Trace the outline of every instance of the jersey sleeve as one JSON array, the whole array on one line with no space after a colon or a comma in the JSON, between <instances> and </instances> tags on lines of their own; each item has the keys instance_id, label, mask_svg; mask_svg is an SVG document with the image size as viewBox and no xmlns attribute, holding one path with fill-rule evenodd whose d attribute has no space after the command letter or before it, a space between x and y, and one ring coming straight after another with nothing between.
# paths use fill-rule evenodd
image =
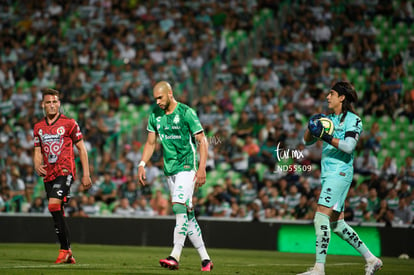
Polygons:
<instances>
[{"instance_id":1,"label":"jersey sleeve","mask_svg":"<svg viewBox=\"0 0 414 275\"><path fill-rule=\"evenodd\" d=\"M351 137L355 138L356 141L358 141L363 129L363 124L361 119L357 116L353 116L348 122L345 131L345 137L343 138Z\"/></svg>"},{"instance_id":2,"label":"jersey sleeve","mask_svg":"<svg viewBox=\"0 0 414 275\"><path fill-rule=\"evenodd\" d=\"M152 112L149 117L147 127L147 131L152 132L156 132L156 121L154 113Z\"/></svg>"},{"instance_id":3,"label":"jersey sleeve","mask_svg":"<svg viewBox=\"0 0 414 275\"><path fill-rule=\"evenodd\" d=\"M72 119L70 125L70 130L69 134L74 144L75 143L76 143L83 139L83 135L82 134L79 126L76 121Z\"/></svg>"},{"instance_id":4,"label":"jersey sleeve","mask_svg":"<svg viewBox=\"0 0 414 275\"><path fill-rule=\"evenodd\" d=\"M191 133L194 135L203 131L203 128L195 111L191 108L190 107L186 113L185 118L189 126Z\"/></svg>"},{"instance_id":5,"label":"jersey sleeve","mask_svg":"<svg viewBox=\"0 0 414 275\"><path fill-rule=\"evenodd\" d=\"M34 147L39 147L41 146L40 142L40 138L38 129L37 125L35 125L33 133L34 135Z\"/></svg>"}]
</instances>

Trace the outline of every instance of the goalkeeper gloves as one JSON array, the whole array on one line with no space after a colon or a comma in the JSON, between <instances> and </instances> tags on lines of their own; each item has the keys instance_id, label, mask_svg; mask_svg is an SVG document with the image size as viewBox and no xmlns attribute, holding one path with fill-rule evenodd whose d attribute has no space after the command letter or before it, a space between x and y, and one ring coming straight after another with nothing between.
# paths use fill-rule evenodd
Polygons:
<instances>
[{"instance_id":1,"label":"goalkeeper gloves","mask_svg":"<svg viewBox=\"0 0 414 275\"><path fill-rule=\"evenodd\" d=\"M321 114L316 114L318 115L313 115L310 119L308 125L308 129L311 134L315 137L319 138L326 142L330 144L332 143L333 136L326 133L322 124L319 118L323 117L327 117L325 115Z\"/></svg>"}]
</instances>

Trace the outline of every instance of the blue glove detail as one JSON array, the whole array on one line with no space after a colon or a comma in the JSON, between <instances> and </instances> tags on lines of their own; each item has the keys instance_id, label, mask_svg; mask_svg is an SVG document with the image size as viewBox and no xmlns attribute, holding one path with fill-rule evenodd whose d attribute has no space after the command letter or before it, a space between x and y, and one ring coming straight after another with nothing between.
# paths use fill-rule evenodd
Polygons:
<instances>
[{"instance_id":1,"label":"blue glove detail","mask_svg":"<svg viewBox=\"0 0 414 275\"><path fill-rule=\"evenodd\" d=\"M324 117L328 117L324 114L316 114L312 116L311 115L310 120L314 120Z\"/></svg>"},{"instance_id":2,"label":"blue glove detail","mask_svg":"<svg viewBox=\"0 0 414 275\"><path fill-rule=\"evenodd\" d=\"M324 130L323 126L320 120L318 119L311 119L308 124L308 129L309 131L314 137L321 138L322 134L323 134Z\"/></svg>"}]
</instances>

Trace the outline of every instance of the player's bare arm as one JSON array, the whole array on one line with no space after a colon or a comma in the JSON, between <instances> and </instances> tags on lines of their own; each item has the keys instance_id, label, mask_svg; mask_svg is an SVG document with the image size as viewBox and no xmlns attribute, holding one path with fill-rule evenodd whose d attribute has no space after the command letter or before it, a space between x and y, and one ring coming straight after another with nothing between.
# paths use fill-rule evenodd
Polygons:
<instances>
[{"instance_id":1,"label":"player's bare arm","mask_svg":"<svg viewBox=\"0 0 414 275\"><path fill-rule=\"evenodd\" d=\"M81 140L75 144L78 150L81 163L83 171L83 175L81 180L81 184L87 189L89 189L90 188L92 184L90 175L89 168L88 156L86 148L83 140Z\"/></svg>"},{"instance_id":2,"label":"player's bare arm","mask_svg":"<svg viewBox=\"0 0 414 275\"><path fill-rule=\"evenodd\" d=\"M46 165L43 165L43 159L41 149L41 147L35 147L34 150L34 164L35 170L38 175L42 177L46 176L47 173L45 167L46 169Z\"/></svg>"},{"instance_id":3,"label":"player's bare arm","mask_svg":"<svg viewBox=\"0 0 414 275\"><path fill-rule=\"evenodd\" d=\"M200 155L200 157L199 166L195 176L196 185L198 186L202 186L206 181L206 165L208 153L208 142L206 137L205 136L204 132L201 132L195 135L199 149Z\"/></svg>"},{"instance_id":4,"label":"player's bare arm","mask_svg":"<svg viewBox=\"0 0 414 275\"><path fill-rule=\"evenodd\" d=\"M138 182L144 186L147 184L145 182L146 178L145 165L150 159L154 151L156 143L156 136L155 132L148 132L147 140L144 146L142 158L140 163L138 166Z\"/></svg>"}]
</instances>

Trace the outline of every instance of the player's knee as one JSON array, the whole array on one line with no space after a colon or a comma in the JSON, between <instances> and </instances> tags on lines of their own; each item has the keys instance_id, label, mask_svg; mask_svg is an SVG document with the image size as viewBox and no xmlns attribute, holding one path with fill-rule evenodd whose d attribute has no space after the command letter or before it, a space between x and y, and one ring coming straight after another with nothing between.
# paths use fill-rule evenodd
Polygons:
<instances>
[{"instance_id":1,"label":"player's knee","mask_svg":"<svg viewBox=\"0 0 414 275\"><path fill-rule=\"evenodd\" d=\"M56 212L61 210L61 204L49 204L48 207L49 211L52 212Z\"/></svg>"},{"instance_id":2,"label":"player's knee","mask_svg":"<svg viewBox=\"0 0 414 275\"><path fill-rule=\"evenodd\" d=\"M343 230L346 224L345 223L343 220L339 220L341 221L332 222L331 224L331 228L334 233L340 236L341 235L343 234Z\"/></svg>"},{"instance_id":3,"label":"player's knee","mask_svg":"<svg viewBox=\"0 0 414 275\"><path fill-rule=\"evenodd\" d=\"M186 214L187 212L187 207L185 205L176 203L174 205L173 203L172 209L174 214Z\"/></svg>"}]
</instances>

